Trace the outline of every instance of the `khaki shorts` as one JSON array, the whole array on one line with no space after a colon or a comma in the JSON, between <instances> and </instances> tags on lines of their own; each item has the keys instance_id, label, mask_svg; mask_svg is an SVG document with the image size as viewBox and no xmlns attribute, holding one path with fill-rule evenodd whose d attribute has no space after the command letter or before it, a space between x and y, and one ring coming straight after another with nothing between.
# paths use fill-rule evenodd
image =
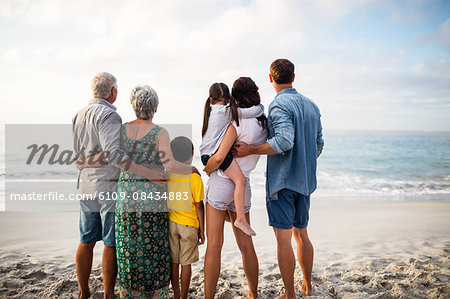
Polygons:
<instances>
[{"instance_id":1,"label":"khaki shorts","mask_svg":"<svg viewBox=\"0 0 450 299\"><path fill-rule=\"evenodd\" d=\"M184 265L189 265L199 260L198 240L199 242L198 233L199 229L192 226L184 225L179 224L169 220L169 234L170 252L171 258L173 263Z\"/></svg>"}]
</instances>

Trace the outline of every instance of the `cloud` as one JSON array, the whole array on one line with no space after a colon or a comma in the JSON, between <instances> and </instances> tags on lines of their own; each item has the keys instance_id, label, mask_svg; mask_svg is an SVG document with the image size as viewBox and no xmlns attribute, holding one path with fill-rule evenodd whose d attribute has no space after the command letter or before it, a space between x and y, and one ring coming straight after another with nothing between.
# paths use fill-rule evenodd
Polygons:
<instances>
[{"instance_id":1,"label":"cloud","mask_svg":"<svg viewBox=\"0 0 450 299\"><path fill-rule=\"evenodd\" d=\"M420 40L425 41L432 42L446 47L450 46L450 18L449 18L437 28L437 30L429 32L420 36Z\"/></svg>"},{"instance_id":2,"label":"cloud","mask_svg":"<svg viewBox=\"0 0 450 299\"><path fill-rule=\"evenodd\" d=\"M85 104L90 96L89 79L97 71L109 71L119 78L119 97L117 105L125 121L134 117L127 99L130 91L136 84L151 84L158 92L161 102L156 118L159 123L194 123L194 130L199 130L203 105L210 83L222 81L230 85L239 75L251 76L259 86L266 106L275 94L267 79L268 68L271 61L279 57L289 57L297 66L297 85L299 89L318 103L330 127L347 128L356 125L346 120L355 115L370 115L374 110L382 113L409 103L416 105L440 105L448 102L449 85L448 57L417 58L409 48L393 48L386 44L370 45L370 36L358 41L323 40L331 27L338 27L341 21L354 17L355 12L377 4L373 1L296 1L292 0L272 1L180 1L5 1L0 7L0 17L12 26L0 29L5 37L0 45L0 79L7 87L0 91L3 122L69 122L75 111ZM346 109L352 113L343 119ZM21 31L20 39L13 30ZM424 99L437 99L433 104Z\"/></svg>"}]
</instances>

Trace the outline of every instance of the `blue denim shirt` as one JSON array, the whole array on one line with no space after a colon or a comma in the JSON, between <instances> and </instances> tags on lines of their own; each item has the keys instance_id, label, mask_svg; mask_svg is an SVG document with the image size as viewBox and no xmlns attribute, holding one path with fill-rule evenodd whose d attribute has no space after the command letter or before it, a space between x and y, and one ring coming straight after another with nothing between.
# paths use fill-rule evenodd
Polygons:
<instances>
[{"instance_id":1,"label":"blue denim shirt","mask_svg":"<svg viewBox=\"0 0 450 299\"><path fill-rule=\"evenodd\" d=\"M322 128L320 118L321 116L318 107L309 99L299 93L293 88L288 88L279 92L269 107L268 120L269 138L268 143L276 154L269 155L267 159L267 167L266 188L267 200L278 200L277 192L285 188L297 192L304 195L309 195L316 189L317 183L316 175L317 161L318 156L321 154L324 144L322 137Z\"/></svg>"}]
</instances>

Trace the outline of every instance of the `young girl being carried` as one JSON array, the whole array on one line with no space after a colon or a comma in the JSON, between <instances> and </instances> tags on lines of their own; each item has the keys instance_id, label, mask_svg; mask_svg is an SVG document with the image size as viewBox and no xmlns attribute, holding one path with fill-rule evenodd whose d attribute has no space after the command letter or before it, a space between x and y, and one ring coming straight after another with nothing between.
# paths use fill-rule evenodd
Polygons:
<instances>
[{"instance_id":1,"label":"young girl being carried","mask_svg":"<svg viewBox=\"0 0 450 299\"><path fill-rule=\"evenodd\" d=\"M222 83L215 83L210 87L209 96L205 104L203 125L202 132L202 142L200 146L200 151L202 163L206 165L208 161L217 151L232 120L239 126L239 119L250 118L255 118L261 116L265 108L261 105L248 108L238 108L234 99L231 95L226 84ZM236 209L236 219L234 223L235 227L240 229L247 234L251 236L257 235L246 220L244 211L245 191L247 181L238 164L233 158L231 150L223 160L219 167L235 184L234 197L234 201Z\"/></svg>"}]
</instances>

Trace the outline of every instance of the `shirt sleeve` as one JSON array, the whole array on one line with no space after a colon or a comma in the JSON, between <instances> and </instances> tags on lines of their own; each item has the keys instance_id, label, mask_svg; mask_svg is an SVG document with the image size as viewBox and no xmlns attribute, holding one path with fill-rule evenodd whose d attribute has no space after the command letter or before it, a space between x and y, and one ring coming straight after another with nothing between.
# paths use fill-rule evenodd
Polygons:
<instances>
[{"instance_id":1,"label":"shirt sleeve","mask_svg":"<svg viewBox=\"0 0 450 299\"><path fill-rule=\"evenodd\" d=\"M238 141L240 134L240 126L237 126L236 122L234 120L233 122L232 120L231 125L233 125L236 131L237 136L236 138Z\"/></svg>"},{"instance_id":2,"label":"shirt sleeve","mask_svg":"<svg viewBox=\"0 0 450 299\"><path fill-rule=\"evenodd\" d=\"M238 108L238 114L240 119L244 119L253 118L261 116L264 112L264 107L261 103L260 105L253 106L248 108Z\"/></svg>"},{"instance_id":3,"label":"shirt sleeve","mask_svg":"<svg viewBox=\"0 0 450 299\"><path fill-rule=\"evenodd\" d=\"M292 149L294 142L295 131L293 121L287 109L286 108L276 104L274 104L269 111L269 117L272 125L273 133L273 137L268 140L269 144L275 153L284 153Z\"/></svg>"},{"instance_id":4,"label":"shirt sleeve","mask_svg":"<svg viewBox=\"0 0 450 299\"><path fill-rule=\"evenodd\" d=\"M99 123L99 137L100 145L102 149L105 154L105 160L110 164L114 166L119 167L124 161L128 159L127 154L121 149L120 144L120 130L122 125L122 121L120 117L117 113L112 113L101 119Z\"/></svg>"},{"instance_id":5,"label":"shirt sleeve","mask_svg":"<svg viewBox=\"0 0 450 299\"><path fill-rule=\"evenodd\" d=\"M322 127L320 117L319 118L318 130L317 139L317 157L319 157L322 152L324 146L324 142L322 134Z\"/></svg>"},{"instance_id":6,"label":"shirt sleeve","mask_svg":"<svg viewBox=\"0 0 450 299\"><path fill-rule=\"evenodd\" d=\"M201 178L198 174L194 173L192 175L192 194L193 202L197 203L203 201L204 199L204 189L203 182Z\"/></svg>"}]
</instances>

